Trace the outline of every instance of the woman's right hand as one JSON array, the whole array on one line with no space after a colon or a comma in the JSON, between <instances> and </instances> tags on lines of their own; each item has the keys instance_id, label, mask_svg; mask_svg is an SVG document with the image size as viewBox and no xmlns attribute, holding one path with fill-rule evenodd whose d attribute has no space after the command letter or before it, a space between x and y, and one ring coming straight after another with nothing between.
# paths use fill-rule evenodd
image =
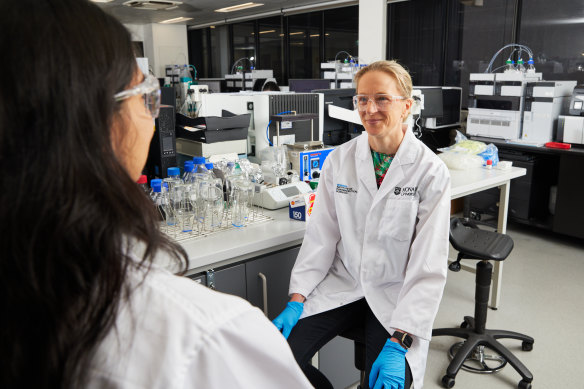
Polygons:
<instances>
[{"instance_id":1,"label":"woman's right hand","mask_svg":"<svg viewBox=\"0 0 584 389\"><path fill-rule=\"evenodd\" d=\"M302 313L303 309L303 302L295 301L294 295L290 302L288 302L286 307L281 314L276 317L273 321L273 323L279 331L281 331L283 335L286 339L288 338L292 329L297 323Z\"/></svg>"}]
</instances>

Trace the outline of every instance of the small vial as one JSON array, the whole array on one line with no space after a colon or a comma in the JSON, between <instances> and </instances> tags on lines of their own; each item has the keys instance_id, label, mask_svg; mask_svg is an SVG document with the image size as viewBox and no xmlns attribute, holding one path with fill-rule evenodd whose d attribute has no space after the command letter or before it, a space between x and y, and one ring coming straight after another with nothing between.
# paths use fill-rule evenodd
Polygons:
<instances>
[{"instance_id":1,"label":"small vial","mask_svg":"<svg viewBox=\"0 0 584 389\"><path fill-rule=\"evenodd\" d=\"M490 159L486 161L486 169L491 170L492 168L492 159L491 161Z\"/></svg>"}]
</instances>

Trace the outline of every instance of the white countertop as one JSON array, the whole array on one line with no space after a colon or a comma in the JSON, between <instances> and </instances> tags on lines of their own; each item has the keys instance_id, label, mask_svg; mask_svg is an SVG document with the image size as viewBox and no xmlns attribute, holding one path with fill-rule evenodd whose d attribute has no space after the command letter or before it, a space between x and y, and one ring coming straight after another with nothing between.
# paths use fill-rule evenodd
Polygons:
<instances>
[{"instance_id":1,"label":"white countertop","mask_svg":"<svg viewBox=\"0 0 584 389\"><path fill-rule=\"evenodd\" d=\"M450 170L451 180L451 199L455 199L461 197L484 190L500 186L506 181L522 176L526 174L526 168L512 167L506 170L479 168L466 170Z\"/></svg>"},{"instance_id":2,"label":"white countertop","mask_svg":"<svg viewBox=\"0 0 584 389\"><path fill-rule=\"evenodd\" d=\"M214 267L219 267L238 262L250 258L282 249L296 246L302 243L305 229L305 222L289 219L288 207L275 211L263 210L264 215L268 216L274 220L247 226L240 229L232 229L213 235L181 242L189 257L189 269L186 275L202 272Z\"/></svg>"}]
</instances>

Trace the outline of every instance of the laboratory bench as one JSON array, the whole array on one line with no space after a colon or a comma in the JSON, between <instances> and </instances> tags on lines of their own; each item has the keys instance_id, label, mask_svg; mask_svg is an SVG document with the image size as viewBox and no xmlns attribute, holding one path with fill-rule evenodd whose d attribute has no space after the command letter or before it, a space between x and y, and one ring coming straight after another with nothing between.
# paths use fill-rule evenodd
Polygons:
<instances>
[{"instance_id":1,"label":"laboratory bench","mask_svg":"<svg viewBox=\"0 0 584 389\"><path fill-rule=\"evenodd\" d=\"M529 225L577 238L584 239L584 175L584 146L574 146L570 149L557 149L506 142L500 139L495 139L473 136L471 139L494 144L499 149L499 160L511 160L514 166L523 167L528 172L525 176L512 181L508 216L511 221ZM493 215L497 214L497 194L491 191L486 191L470 196L470 210L480 218L481 214Z\"/></svg>"}]
</instances>

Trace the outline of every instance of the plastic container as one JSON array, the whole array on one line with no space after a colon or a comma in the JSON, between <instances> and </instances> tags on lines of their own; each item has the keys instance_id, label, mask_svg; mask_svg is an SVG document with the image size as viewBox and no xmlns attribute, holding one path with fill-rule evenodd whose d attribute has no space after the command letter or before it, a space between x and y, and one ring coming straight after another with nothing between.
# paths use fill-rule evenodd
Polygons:
<instances>
[{"instance_id":1,"label":"plastic container","mask_svg":"<svg viewBox=\"0 0 584 389\"><path fill-rule=\"evenodd\" d=\"M525 69L524 63L522 59L519 59L517 63L517 71L522 72L520 73L525 73L526 71L526 67Z\"/></svg>"},{"instance_id":2,"label":"plastic container","mask_svg":"<svg viewBox=\"0 0 584 389\"><path fill-rule=\"evenodd\" d=\"M534 62L532 58L531 57L528 61L528 65L526 71L526 73L530 74L534 74L536 71L534 64Z\"/></svg>"},{"instance_id":3,"label":"plastic container","mask_svg":"<svg viewBox=\"0 0 584 389\"><path fill-rule=\"evenodd\" d=\"M512 73L516 72L516 69L514 63L515 62L510 59L509 58L506 62L504 73Z\"/></svg>"}]
</instances>

